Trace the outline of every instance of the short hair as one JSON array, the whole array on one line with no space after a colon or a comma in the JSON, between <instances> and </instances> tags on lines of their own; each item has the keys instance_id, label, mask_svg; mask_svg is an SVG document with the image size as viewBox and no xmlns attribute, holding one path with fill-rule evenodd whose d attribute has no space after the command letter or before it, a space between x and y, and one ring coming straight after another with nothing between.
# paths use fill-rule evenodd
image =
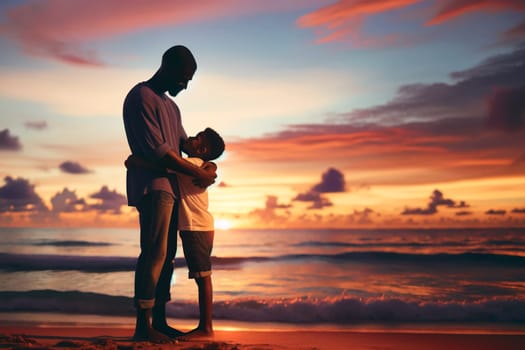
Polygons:
<instances>
[{"instance_id":1,"label":"short hair","mask_svg":"<svg viewBox=\"0 0 525 350\"><path fill-rule=\"evenodd\" d=\"M171 67L178 66L181 68L196 70L197 66L196 60L190 50L186 47L182 45L177 45L172 47L165 51L162 57L162 65L166 67Z\"/></svg>"},{"instance_id":2,"label":"short hair","mask_svg":"<svg viewBox=\"0 0 525 350\"><path fill-rule=\"evenodd\" d=\"M225 149L225 144L223 139L214 129L207 127L203 132L205 137L208 144L208 151L202 158L203 160L208 161L216 159L221 156Z\"/></svg>"}]
</instances>

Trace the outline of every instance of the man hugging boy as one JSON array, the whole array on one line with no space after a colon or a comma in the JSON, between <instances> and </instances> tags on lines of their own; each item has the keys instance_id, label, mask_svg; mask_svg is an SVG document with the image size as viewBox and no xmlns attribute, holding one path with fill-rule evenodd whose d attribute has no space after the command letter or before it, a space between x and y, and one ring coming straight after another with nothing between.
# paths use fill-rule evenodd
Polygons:
<instances>
[{"instance_id":1,"label":"man hugging boy","mask_svg":"<svg viewBox=\"0 0 525 350\"><path fill-rule=\"evenodd\" d=\"M214 218L208 210L208 194L206 188L202 188L193 184L193 178L177 172L177 178L179 190L178 226L186 262L189 270L189 278L195 279L198 289L199 313L199 323L197 328L185 334L183 338L192 337L205 337L213 335L212 318L212 307L211 252L213 247L214 231ZM207 166L217 167L212 161L221 156L225 148L223 138L211 128L207 128L193 137L188 137L181 145L181 150L189 157L185 159L199 167L206 163ZM163 169L156 164L144 160L138 157L131 155L125 162L126 167L139 167L162 171Z\"/></svg>"}]
</instances>

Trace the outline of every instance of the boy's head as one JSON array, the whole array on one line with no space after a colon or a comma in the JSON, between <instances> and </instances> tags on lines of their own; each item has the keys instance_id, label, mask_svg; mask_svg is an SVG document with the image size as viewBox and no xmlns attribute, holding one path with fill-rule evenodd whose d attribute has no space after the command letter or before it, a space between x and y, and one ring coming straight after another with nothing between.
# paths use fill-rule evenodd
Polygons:
<instances>
[{"instance_id":1,"label":"boy's head","mask_svg":"<svg viewBox=\"0 0 525 350\"><path fill-rule=\"evenodd\" d=\"M224 140L222 138L216 131L210 128L207 128L193 137L189 137L182 145L182 151L191 157L197 157L206 161L210 161L218 158L224 152L225 146Z\"/></svg>"}]
</instances>

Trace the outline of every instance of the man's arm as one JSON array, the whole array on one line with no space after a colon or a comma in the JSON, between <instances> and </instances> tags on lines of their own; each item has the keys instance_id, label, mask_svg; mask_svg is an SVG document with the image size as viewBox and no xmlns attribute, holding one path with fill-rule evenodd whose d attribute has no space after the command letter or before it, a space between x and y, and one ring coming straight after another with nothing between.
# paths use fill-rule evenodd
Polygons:
<instances>
[{"instance_id":1,"label":"man's arm","mask_svg":"<svg viewBox=\"0 0 525 350\"><path fill-rule=\"evenodd\" d=\"M169 156L165 156L160 162L161 164L148 161L140 157L131 154L124 162L126 168L140 168L158 171L163 171L167 168L169 168L195 178L194 183L198 186L203 187L207 187L215 182L217 166L211 162L206 162L200 167L197 166L183 158L178 156L176 160L177 164L172 166L167 166L170 163ZM209 185L205 184L209 183Z\"/></svg>"},{"instance_id":2,"label":"man's arm","mask_svg":"<svg viewBox=\"0 0 525 350\"><path fill-rule=\"evenodd\" d=\"M166 168L160 166L160 165L153 162L148 161L143 158L140 157L132 154L125 160L124 164L126 168L141 168L155 171L162 172L166 170Z\"/></svg>"},{"instance_id":3,"label":"man's arm","mask_svg":"<svg viewBox=\"0 0 525 350\"><path fill-rule=\"evenodd\" d=\"M196 185L200 187L205 188L209 186L215 182L216 174L216 167L209 166L210 163L205 163L203 167L199 167L189 162L183 158L173 150L170 149L165 156L161 158L159 162L161 165L173 170L189 176L194 177L193 182Z\"/></svg>"}]
</instances>

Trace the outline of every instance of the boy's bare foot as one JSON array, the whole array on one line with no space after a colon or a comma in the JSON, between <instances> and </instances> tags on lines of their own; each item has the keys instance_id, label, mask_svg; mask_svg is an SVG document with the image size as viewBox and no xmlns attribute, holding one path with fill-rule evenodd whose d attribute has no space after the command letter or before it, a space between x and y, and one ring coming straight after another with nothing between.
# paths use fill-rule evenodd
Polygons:
<instances>
[{"instance_id":1,"label":"boy's bare foot","mask_svg":"<svg viewBox=\"0 0 525 350\"><path fill-rule=\"evenodd\" d=\"M152 328L148 328L146 329L136 329L133 337L133 341L143 341L161 344L173 343L177 341L168 336Z\"/></svg>"},{"instance_id":2,"label":"boy's bare foot","mask_svg":"<svg viewBox=\"0 0 525 350\"><path fill-rule=\"evenodd\" d=\"M211 338L215 335L212 329L206 330L207 329L197 328L185 334L182 337L178 338L182 340L197 339L202 339Z\"/></svg>"}]
</instances>

